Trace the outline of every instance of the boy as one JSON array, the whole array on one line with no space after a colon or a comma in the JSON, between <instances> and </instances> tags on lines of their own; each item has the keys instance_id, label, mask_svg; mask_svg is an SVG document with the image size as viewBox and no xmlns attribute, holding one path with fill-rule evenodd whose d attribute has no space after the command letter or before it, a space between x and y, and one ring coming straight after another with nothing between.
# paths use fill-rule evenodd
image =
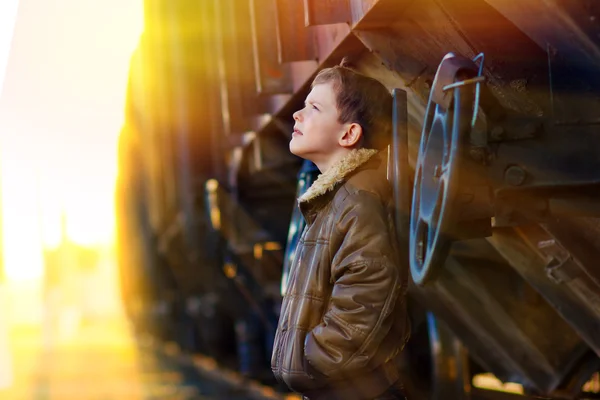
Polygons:
<instances>
[{"instance_id":1,"label":"boy","mask_svg":"<svg viewBox=\"0 0 600 400\"><path fill-rule=\"evenodd\" d=\"M272 357L272 367L275 377L310 400L349 400L404 399L395 360L407 340L410 331L406 308L407 268L398 258L393 220L392 190L386 178L386 156L378 153L390 142L392 99L390 93L382 84L342 65L322 70L314 80L304 108L294 114L295 126L289 149L294 154L314 162L322 174L299 200L299 206L307 223L299 243L288 281L288 289L283 301Z\"/></svg>"}]
</instances>

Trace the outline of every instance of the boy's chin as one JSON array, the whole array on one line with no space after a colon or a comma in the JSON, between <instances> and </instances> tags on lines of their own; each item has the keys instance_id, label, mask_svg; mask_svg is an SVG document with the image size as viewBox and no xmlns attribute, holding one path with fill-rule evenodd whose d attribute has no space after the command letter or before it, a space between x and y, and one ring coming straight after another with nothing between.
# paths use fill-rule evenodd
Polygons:
<instances>
[{"instance_id":1,"label":"boy's chin","mask_svg":"<svg viewBox=\"0 0 600 400\"><path fill-rule=\"evenodd\" d=\"M302 146L295 142L294 138L293 137L289 144L289 149L291 153L299 157L304 158L305 158L304 155L307 154L303 151Z\"/></svg>"},{"instance_id":2,"label":"boy's chin","mask_svg":"<svg viewBox=\"0 0 600 400\"><path fill-rule=\"evenodd\" d=\"M314 146L304 146L305 143L296 139L298 138L293 138L289 143L289 147L290 153L294 154L294 155L307 160L314 162L314 157L321 152L315 151Z\"/></svg>"}]
</instances>

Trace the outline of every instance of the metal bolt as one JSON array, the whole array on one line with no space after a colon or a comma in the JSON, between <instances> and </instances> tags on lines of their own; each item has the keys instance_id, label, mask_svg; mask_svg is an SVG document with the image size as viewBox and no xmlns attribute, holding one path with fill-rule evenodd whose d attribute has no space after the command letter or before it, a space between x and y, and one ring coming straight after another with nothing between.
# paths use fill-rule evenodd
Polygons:
<instances>
[{"instance_id":1,"label":"metal bolt","mask_svg":"<svg viewBox=\"0 0 600 400\"><path fill-rule=\"evenodd\" d=\"M525 170L518 166L511 166L506 169L504 176L506 183L512 186L519 186L523 184L527 178L527 174Z\"/></svg>"}]
</instances>

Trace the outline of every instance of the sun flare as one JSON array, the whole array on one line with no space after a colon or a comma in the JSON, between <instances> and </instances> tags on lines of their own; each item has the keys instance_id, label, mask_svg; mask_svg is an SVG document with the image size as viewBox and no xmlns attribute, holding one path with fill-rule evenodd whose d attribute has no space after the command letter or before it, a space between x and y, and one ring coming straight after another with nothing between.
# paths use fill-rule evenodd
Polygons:
<instances>
[{"instance_id":1,"label":"sun flare","mask_svg":"<svg viewBox=\"0 0 600 400\"><path fill-rule=\"evenodd\" d=\"M5 274L9 280L37 279L43 275L43 250L58 247L64 235L70 242L88 246L111 246L114 234L114 188L117 172L117 140L122 123L129 62L143 29L143 0L109 0L101 2L74 0L15 0L3 3L3 9L10 3L14 10L14 29L3 28L0 32L0 164L1 171L3 251Z\"/></svg>"}]
</instances>

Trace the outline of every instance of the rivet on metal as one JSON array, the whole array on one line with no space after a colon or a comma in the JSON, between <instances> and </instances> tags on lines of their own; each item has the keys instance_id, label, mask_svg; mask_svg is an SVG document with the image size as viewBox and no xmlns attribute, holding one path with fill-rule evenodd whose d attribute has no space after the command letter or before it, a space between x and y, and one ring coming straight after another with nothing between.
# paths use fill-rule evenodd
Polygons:
<instances>
[{"instance_id":1,"label":"rivet on metal","mask_svg":"<svg viewBox=\"0 0 600 400\"><path fill-rule=\"evenodd\" d=\"M525 170L518 166L511 166L507 168L504 175L506 183L512 186L519 186L523 184L527 178L527 174Z\"/></svg>"}]
</instances>

